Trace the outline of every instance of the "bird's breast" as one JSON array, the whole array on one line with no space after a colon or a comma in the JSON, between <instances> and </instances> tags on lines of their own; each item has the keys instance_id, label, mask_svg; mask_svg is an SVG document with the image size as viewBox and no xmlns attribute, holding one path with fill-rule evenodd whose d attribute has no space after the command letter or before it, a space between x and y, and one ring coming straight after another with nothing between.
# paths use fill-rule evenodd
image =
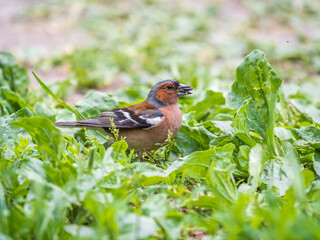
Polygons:
<instances>
[{"instance_id":1,"label":"bird's breast","mask_svg":"<svg viewBox=\"0 0 320 240\"><path fill-rule=\"evenodd\" d=\"M124 137L128 144L130 149L134 149L137 151L148 151L156 149L164 145L168 137L168 131L172 132L172 138L176 135L180 128L182 123L182 114L179 108L178 104L174 104L159 109L163 115L164 119L156 125L148 129L120 129L119 134L120 136Z\"/></svg>"},{"instance_id":2,"label":"bird's breast","mask_svg":"<svg viewBox=\"0 0 320 240\"><path fill-rule=\"evenodd\" d=\"M180 128L182 123L182 114L178 104L172 104L170 105L159 109L160 111L164 116L165 117L164 121L166 122L167 128L173 135L173 137L176 135Z\"/></svg>"}]
</instances>

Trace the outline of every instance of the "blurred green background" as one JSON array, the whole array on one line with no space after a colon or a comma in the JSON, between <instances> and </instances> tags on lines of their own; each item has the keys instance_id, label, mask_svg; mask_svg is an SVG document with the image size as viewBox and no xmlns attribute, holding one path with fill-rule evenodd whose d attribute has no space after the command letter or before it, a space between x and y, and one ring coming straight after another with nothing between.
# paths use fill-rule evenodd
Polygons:
<instances>
[{"instance_id":1,"label":"blurred green background","mask_svg":"<svg viewBox=\"0 0 320 240\"><path fill-rule=\"evenodd\" d=\"M320 39L319 16L320 2L315 0L282 0L260 1L248 0L238 1L234 0L162 1L143 0L118 1L52 0L42 1L0 0L0 50L11 52L23 66L27 67L32 84L36 88L40 88L31 73L33 71L61 97L71 104L81 99L89 87L106 92L126 92L121 95L123 101L134 101L145 98L147 91L156 82L170 77L192 85L201 93L202 89L218 90L224 92L229 91L232 82L235 78L235 69L247 54L257 48L265 52L269 61L279 75L287 83L304 84L308 82L318 84L320 77Z\"/></svg>"}]
</instances>

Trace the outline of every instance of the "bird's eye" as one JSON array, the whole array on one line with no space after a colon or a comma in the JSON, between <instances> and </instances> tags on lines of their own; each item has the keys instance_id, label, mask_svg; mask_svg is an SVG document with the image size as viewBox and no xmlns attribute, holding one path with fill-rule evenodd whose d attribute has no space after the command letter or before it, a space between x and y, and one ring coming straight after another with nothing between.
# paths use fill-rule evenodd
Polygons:
<instances>
[{"instance_id":1,"label":"bird's eye","mask_svg":"<svg viewBox=\"0 0 320 240\"><path fill-rule=\"evenodd\" d=\"M167 88L168 89L172 89L174 87L172 85L168 85Z\"/></svg>"}]
</instances>

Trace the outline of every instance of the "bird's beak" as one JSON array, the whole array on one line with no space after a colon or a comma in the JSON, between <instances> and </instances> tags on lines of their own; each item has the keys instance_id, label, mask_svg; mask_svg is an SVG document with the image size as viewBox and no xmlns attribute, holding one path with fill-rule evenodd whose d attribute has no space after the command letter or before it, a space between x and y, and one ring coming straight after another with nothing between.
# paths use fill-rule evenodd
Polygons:
<instances>
[{"instance_id":1,"label":"bird's beak","mask_svg":"<svg viewBox=\"0 0 320 240\"><path fill-rule=\"evenodd\" d=\"M187 85L181 84L180 84L177 90L179 96L184 95L188 95L193 93L191 92L193 89L193 88Z\"/></svg>"}]
</instances>

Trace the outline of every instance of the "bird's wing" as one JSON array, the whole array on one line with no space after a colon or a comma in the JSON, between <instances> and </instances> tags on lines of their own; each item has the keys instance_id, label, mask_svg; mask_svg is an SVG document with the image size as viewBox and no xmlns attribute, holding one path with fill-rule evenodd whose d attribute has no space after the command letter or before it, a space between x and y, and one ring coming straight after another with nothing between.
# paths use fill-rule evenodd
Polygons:
<instances>
[{"instance_id":1,"label":"bird's wing","mask_svg":"<svg viewBox=\"0 0 320 240\"><path fill-rule=\"evenodd\" d=\"M59 122L55 123L56 126L63 127L77 127L100 128L106 128L108 129L112 127L112 121L116 128L124 128L128 129L137 128L151 128L161 122L164 118L163 114L156 108L151 104L145 101L128 107L120 108L100 113L99 118L82 120L75 122Z\"/></svg>"},{"instance_id":2,"label":"bird's wing","mask_svg":"<svg viewBox=\"0 0 320 240\"><path fill-rule=\"evenodd\" d=\"M149 128L153 127L162 121L164 117L160 111L156 109L150 109L143 111L135 110L131 110L128 108L118 108L120 109L115 109L111 111L102 112L97 119L103 126L108 128L112 127L110 122L112 121L116 128Z\"/></svg>"}]
</instances>

